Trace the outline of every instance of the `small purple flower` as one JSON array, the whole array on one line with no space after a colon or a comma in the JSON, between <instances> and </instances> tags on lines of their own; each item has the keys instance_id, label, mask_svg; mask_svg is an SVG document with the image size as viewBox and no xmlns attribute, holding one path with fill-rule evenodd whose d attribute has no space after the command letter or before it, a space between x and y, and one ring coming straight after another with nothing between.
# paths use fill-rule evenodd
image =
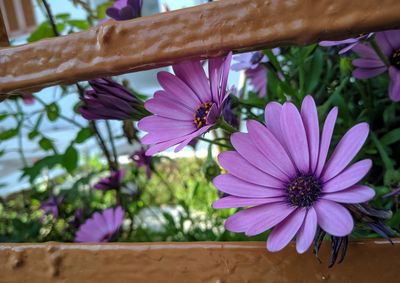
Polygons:
<instances>
[{"instance_id":1,"label":"small purple flower","mask_svg":"<svg viewBox=\"0 0 400 283\"><path fill-rule=\"evenodd\" d=\"M133 19L141 16L142 0L115 0L113 7L108 8L106 11L107 15L115 20L120 21Z\"/></svg>"},{"instance_id":2,"label":"small purple flower","mask_svg":"<svg viewBox=\"0 0 400 283\"><path fill-rule=\"evenodd\" d=\"M115 235L119 230L124 218L124 211L119 205L116 209L110 208L103 210L101 213L97 212L93 214L92 218L88 219L83 225L81 225L75 236L75 242L108 242L112 240Z\"/></svg>"},{"instance_id":3,"label":"small purple flower","mask_svg":"<svg viewBox=\"0 0 400 283\"><path fill-rule=\"evenodd\" d=\"M83 209L81 208L77 208L74 212L74 214L72 220L68 223L72 226L77 228L83 223L84 217Z\"/></svg>"},{"instance_id":4,"label":"small purple flower","mask_svg":"<svg viewBox=\"0 0 400 283\"><path fill-rule=\"evenodd\" d=\"M45 201L40 205L40 207L44 212L45 214L49 214L53 216L54 218L58 218L59 214L59 207L62 202L64 198L61 196L53 196L55 195L51 196Z\"/></svg>"},{"instance_id":5,"label":"small purple flower","mask_svg":"<svg viewBox=\"0 0 400 283\"><path fill-rule=\"evenodd\" d=\"M33 94L28 92L26 92L22 94L22 99L25 105L31 105L35 103L35 98Z\"/></svg>"},{"instance_id":6,"label":"small purple flower","mask_svg":"<svg viewBox=\"0 0 400 283\"><path fill-rule=\"evenodd\" d=\"M95 189L100 190L106 191L107 190L118 189L121 187L122 183L124 177L126 172L124 169L121 169L117 171L112 171L110 175L109 176L102 179L97 183L94 186Z\"/></svg>"},{"instance_id":7,"label":"small purple flower","mask_svg":"<svg viewBox=\"0 0 400 283\"><path fill-rule=\"evenodd\" d=\"M263 65L269 61L267 57L260 51L250 52L237 55L232 58L238 63L232 64L231 69L235 71L245 70L245 73L255 91L259 92L259 97L266 97L268 79L267 74L267 68ZM271 51L277 56L280 52L280 48L275 48Z\"/></svg>"},{"instance_id":8,"label":"small purple flower","mask_svg":"<svg viewBox=\"0 0 400 283\"><path fill-rule=\"evenodd\" d=\"M146 155L151 155L176 145L175 152L178 152L195 138L203 134L213 127L222 111L222 107L226 97L226 87L232 55L230 52L227 57L219 57L210 59L208 63L208 70L209 78L208 80L200 61L196 60L185 61L173 66L175 75L163 71L158 73L157 79L164 90L157 91L152 99L145 102L145 108L154 114L154 115L141 119L138 125L138 128L149 133L140 140L144 144L154 144L146 151Z\"/></svg>"},{"instance_id":9,"label":"small purple flower","mask_svg":"<svg viewBox=\"0 0 400 283\"><path fill-rule=\"evenodd\" d=\"M267 250L278 251L283 248L296 236L296 250L301 254L309 248L313 241L318 226L333 236L343 237L351 233L354 225L352 215L342 204L367 202L375 195L374 190L366 186L356 184L369 172L373 161L366 159L349 165L364 143L368 135L369 127L366 123L357 124L344 135L326 163L337 114L337 107L331 110L325 122L321 136L319 126L317 108L312 97L308 96L304 99L300 113L290 101L282 105L273 101L267 105L265 111L266 126L254 120L247 120L248 133L236 133L231 136L231 142L235 150L219 154L219 163L228 173L215 178L213 182L218 190L229 195L213 203L214 208L226 208L249 207L236 213L225 222L226 229L233 232L244 232L249 236L257 235L274 227L267 240Z\"/></svg>"},{"instance_id":10,"label":"small purple flower","mask_svg":"<svg viewBox=\"0 0 400 283\"><path fill-rule=\"evenodd\" d=\"M365 40L369 38L373 35L373 33L369 33L367 34L361 35L355 38L349 38L344 40L336 41L322 41L318 44L323 47L340 46L344 45L344 46L339 52L340 55L344 54L349 51L351 50L360 43Z\"/></svg>"},{"instance_id":11,"label":"small purple flower","mask_svg":"<svg viewBox=\"0 0 400 283\"><path fill-rule=\"evenodd\" d=\"M101 78L89 81L89 83L93 89L85 91L84 97L82 98L84 105L79 108L78 111L85 119L89 120L108 119L123 120L136 118L135 119L143 118L143 114L141 108L143 108L140 101L124 87L111 79L107 78Z\"/></svg>"},{"instance_id":12,"label":"small purple flower","mask_svg":"<svg viewBox=\"0 0 400 283\"><path fill-rule=\"evenodd\" d=\"M352 63L356 68L353 72L353 76L358 79L364 79L371 78L383 73L388 70L390 78L389 89L389 97L396 102L400 101L400 30L391 30L387 31L376 33L376 41L381 50L386 57L390 65L386 66L385 64L371 46L366 44L360 44L353 48L353 51L357 53L361 58L353 60Z\"/></svg>"},{"instance_id":13,"label":"small purple flower","mask_svg":"<svg viewBox=\"0 0 400 283\"><path fill-rule=\"evenodd\" d=\"M136 164L137 167L142 167L142 166L146 168L146 174L148 178L151 178L152 174L151 164L152 158L151 156L148 156L144 153L146 152L146 148L145 147L141 147L140 149L135 151L130 157Z\"/></svg>"}]
</instances>

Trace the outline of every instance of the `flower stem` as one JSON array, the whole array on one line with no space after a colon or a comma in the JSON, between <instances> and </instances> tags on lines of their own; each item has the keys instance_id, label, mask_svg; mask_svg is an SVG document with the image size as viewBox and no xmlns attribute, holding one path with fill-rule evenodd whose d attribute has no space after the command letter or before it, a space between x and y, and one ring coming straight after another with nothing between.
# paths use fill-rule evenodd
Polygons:
<instances>
[{"instance_id":1,"label":"flower stem","mask_svg":"<svg viewBox=\"0 0 400 283\"><path fill-rule=\"evenodd\" d=\"M218 123L217 126L218 126L222 129L230 134L234 133L238 131L237 129L233 127L229 124L222 118L221 118Z\"/></svg>"},{"instance_id":2,"label":"flower stem","mask_svg":"<svg viewBox=\"0 0 400 283\"><path fill-rule=\"evenodd\" d=\"M379 46L376 41L375 38L373 38L369 41L372 47L379 57L384 63L387 66L385 67L389 67L390 65L390 63L386 56L384 54Z\"/></svg>"},{"instance_id":3,"label":"flower stem","mask_svg":"<svg viewBox=\"0 0 400 283\"><path fill-rule=\"evenodd\" d=\"M200 137L198 139L209 143L212 144L227 148L232 148L231 145L222 143L212 140Z\"/></svg>"}]
</instances>

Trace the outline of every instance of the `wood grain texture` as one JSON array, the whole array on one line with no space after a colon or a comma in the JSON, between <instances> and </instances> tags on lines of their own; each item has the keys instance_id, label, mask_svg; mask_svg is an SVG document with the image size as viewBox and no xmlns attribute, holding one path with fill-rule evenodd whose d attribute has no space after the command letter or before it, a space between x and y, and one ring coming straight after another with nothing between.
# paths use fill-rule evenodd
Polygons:
<instances>
[{"instance_id":1,"label":"wood grain texture","mask_svg":"<svg viewBox=\"0 0 400 283\"><path fill-rule=\"evenodd\" d=\"M78 244L47 243L43 244L0 244L0 282L28 282L32 283L59 282L174 282L282 282L375 282L395 282L400 275L398 264L400 260L400 245L390 245L387 241L373 241L350 242L347 256L344 262L329 269L328 260L329 241L323 244L321 252L321 264L310 251L302 255L297 254L293 243L279 253L270 253L265 250L265 242L206 242L184 243L150 243Z\"/></svg>"},{"instance_id":2,"label":"wood grain texture","mask_svg":"<svg viewBox=\"0 0 400 283\"><path fill-rule=\"evenodd\" d=\"M326 39L344 38L366 32L400 27L400 0L320 0L316 1L306 0L223 0L190 8L122 22L109 21L90 30L62 37L49 39L34 43L0 50L0 92L4 93L27 89L39 89L49 85L66 84L98 77L142 70L168 65L189 58L206 58L223 54L229 51L242 52L261 48L288 45L303 45Z\"/></svg>"},{"instance_id":3,"label":"wood grain texture","mask_svg":"<svg viewBox=\"0 0 400 283\"><path fill-rule=\"evenodd\" d=\"M0 47L5 47L9 46L9 41L5 24L2 13L1 8L0 10Z\"/></svg>"}]
</instances>

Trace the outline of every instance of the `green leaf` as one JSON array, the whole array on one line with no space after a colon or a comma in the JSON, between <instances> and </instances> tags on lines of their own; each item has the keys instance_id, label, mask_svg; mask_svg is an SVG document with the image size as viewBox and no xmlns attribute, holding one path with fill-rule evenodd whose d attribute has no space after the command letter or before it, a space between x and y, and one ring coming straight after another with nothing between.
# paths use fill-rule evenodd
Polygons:
<instances>
[{"instance_id":1,"label":"green leaf","mask_svg":"<svg viewBox=\"0 0 400 283\"><path fill-rule=\"evenodd\" d=\"M54 149L54 147L53 142L49 139L45 137L43 137L39 142L40 147L44 150L47 151L53 149Z\"/></svg>"},{"instance_id":2,"label":"green leaf","mask_svg":"<svg viewBox=\"0 0 400 283\"><path fill-rule=\"evenodd\" d=\"M24 174L20 177L22 178L27 176L30 180L30 182L33 182L41 172L42 170L46 168L51 169L62 162L64 156L56 154L58 155L47 156L42 159L38 160L34 165L30 167L26 167L22 169L23 173Z\"/></svg>"},{"instance_id":3,"label":"green leaf","mask_svg":"<svg viewBox=\"0 0 400 283\"><path fill-rule=\"evenodd\" d=\"M39 132L35 130L34 130L30 132L29 131L28 137L31 141L32 140L39 135Z\"/></svg>"},{"instance_id":4,"label":"green leaf","mask_svg":"<svg viewBox=\"0 0 400 283\"><path fill-rule=\"evenodd\" d=\"M69 173L71 173L77 168L78 164L78 152L72 145L68 147L63 156L63 162L62 160L63 165Z\"/></svg>"},{"instance_id":5,"label":"green leaf","mask_svg":"<svg viewBox=\"0 0 400 283\"><path fill-rule=\"evenodd\" d=\"M8 117L8 113L6 112L2 112L4 113L0 113L0 121L1 121L7 118Z\"/></svg>"},{"instance_id":6,"label":"green leaf","mask_svg":"<svg viewBox=\"0 0 400 283\"><path fill-rule=\"evenodd\" d=\"M306 94L311 94L314 92L320 81L321 76L324 64L324 53L319 49L317 49L314 54L313 57L309 71L309 72L306 73L309 74L306 78Z\"/></svg>"},{"instance_id":7,"label":"green leaf","mask_svg":"<svg viewBox=\"0 0 400 283\"><path fill-rule=\"evenodd\" d=\"M0 140L6 140L10 139L14 137L18 134L19 129L17 128L13 129L9 129L1 132L0 135Z\"/></svg>"},{"instance_id":8,"label":"green leaf","mask_svg":"<svg viewBox=\"0 0 400 283\"><path fill-rule=\"evenodd\" d=\"M33 129L32 130L28 135L28 138L32 140L33 139L39 135L39 133L38 129L44 116L44 113L41 113L38 118L35 124Z\"/></svg>"},{"instance_id":9,"label":"green leaf","mask_svg":"<svg viewBox=\"0 0 400 283\"><path fill-rule=\"evenodd\" d=\"M75 142L79 144L85 142L88 138L92 137L92 133L93 134L90 128L82 128L78 133L75 139Z\"/></svg>"},{"instance_id":10,"label":"green leaf","mask_svg":"<svg viewBox=\"0 0 400 283\"><path fill-rule=\"evenodd\" d=\"M67 23L71 26L76 28L80 30L85 30L89 28L90 27L88 22L84 20L68 20Z\"/></svg>"},{"instance_id":11,"label":"green leaf","mask_svg":"<svg viewBox=\"0 0 400 283\"><path fill-rule=\"evenodd\" d=\"M49 23L46 21L39 25L35 31L28 37L27 41L29 42L33 42L46 38L54 37L55 36L53 31Z\"/></svg>"},{"instance_id":12,"label":"green leaf","mask_svg":"<svg viewBox=\"0 0 400 283\"><path fill-rule=\"evenodd\" d=\"M60 110L58 106L55 102L52 103L46 106L46 113L49 120L50 121L56 121L59 116Z\"/></svg>"},{"instance_id":13,"label":"green leaf","mask_svg":"<svg viewBox=\"0 0 400 283\"><path fill-rule=\"evenodd\" d=\"M381 138L381 142L382 144L387 146L397 142L400 141L400 128L398 128L396 129L391 131L386 134Z\"/></svg>"},{"instance_id":14,"label":"green leaf","mask_svg":"<svg viewBox=\"0 0 400 283\"><path fill-rule=\"evenodd\" d=\"M98 5L96 9L97 13L97 17L98 19L102 19L106 17L106 12L107 8L108 8L112 5L110 1L108 1L100 5Z\"/></svg>"},{"instance_id":15,"label":"green leaf","mask_svg":"<svg viewBox=\"0 0 400 283\"><path fill-rule=\"evenodd\" d=\"M70 14L68 13L63 13L55 15L56 20L57 19L64 20L68 20L70 18Z\"/></svg>"}]
</instances>

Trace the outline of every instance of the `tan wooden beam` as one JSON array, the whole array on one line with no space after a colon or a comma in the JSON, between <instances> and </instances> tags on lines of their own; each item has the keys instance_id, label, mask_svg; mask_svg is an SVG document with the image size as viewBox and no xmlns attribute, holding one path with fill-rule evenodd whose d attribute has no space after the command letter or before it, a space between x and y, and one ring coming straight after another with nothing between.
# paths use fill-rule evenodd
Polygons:
<instances>
[{"instance_id":1,"label":"tan wooden beam","mask_svg":"<svg viewBox=\"0 0 400 283\"><path fill-rule=\"evenodd\" d=\"M5 24L2 13L1 8L0 10L0 47L5 47L9 46L9 41Z\"/></svg>"},{"instance_id":2,"label":"tan wooden beam","mask_svg":"<svg viewBox=\"0 0 400 283\"><path fill-rule=\"evenodd\" d=\"M400 0L320 0L316 1L306 0L223 0L190 8L122 22L111 21L87 31L16 47L0 49L0 92L4 93L27 89L39 89L49 85L66 84L97 77L131 72L168 65L184 59L196 57L205 58L226 53L230 50L241 52L262 48L295 44L304 45L322 40L344 38L366 32L400 27Z\"/></svg>"},{"instance_id":3,"label":"tan wooden beam","mask_svg":"<svg viewBox=\"0 0 400 283\"><path fill-rule=\"evenodd\" d=\"M319 263L311 251L301 255L297 254L293 243L279 253L266 252L264 242L208 242L186 243L145 243L130 244L126 243L104 244L66 244L58 243L36 244L0 244L0 282L18 282L42 283L51 282L175 282L305 282L309 283L316 282L365 282L395 282L400 275L398 264L400 260L400 244L392 245L383 240L371 241L350 242L347 256L343 262L328 269L330 242L325 242L322 247L320 256L323 263Z\"/></svg>"}]
</instances>

